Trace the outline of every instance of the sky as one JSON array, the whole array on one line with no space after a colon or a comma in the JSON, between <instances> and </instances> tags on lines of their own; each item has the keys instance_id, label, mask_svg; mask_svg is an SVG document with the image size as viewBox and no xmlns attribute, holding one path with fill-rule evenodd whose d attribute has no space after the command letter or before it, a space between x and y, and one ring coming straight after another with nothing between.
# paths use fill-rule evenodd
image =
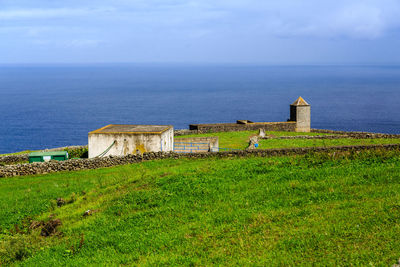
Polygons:
<instances>
[{"instance_id":1,"label":"sky","mask_svg":"<svg viewBox=\"0 0 400 267\"><path fill-rule=\"evenodd\" d=\"M258 64L400 64L400 0L138 0L66 0L62 1L46 0L0 0L0 64L37 63L223 63Z\"/></svg>"}]
</instances>

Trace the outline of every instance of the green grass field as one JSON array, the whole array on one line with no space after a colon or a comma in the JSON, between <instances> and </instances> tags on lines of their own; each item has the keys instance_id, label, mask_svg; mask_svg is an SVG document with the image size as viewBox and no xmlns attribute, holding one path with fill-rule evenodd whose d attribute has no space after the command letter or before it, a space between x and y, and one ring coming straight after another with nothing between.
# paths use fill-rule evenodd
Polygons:
<instances>
[{"instance_id":1,"label":"green grass field","mask_svg":"<svg viewBox=\"0 0 400 267\"><path fill-rule=\"evenodd\" d=\"M259 142L259 149L281 148L298 147L332 146L359 145L384 144L393 144L400 143L400 138L394 139L354 139L343 138L339 139L261 139ZM250 136L257 135L258 131L242 131L238 132L223 132L191 135L175 137L177 139L188 137L198 137L219 136L219 145L221 148L244 149L248 146ZM277 136L279 136L312 135L310 136L321 135L326 135L328 134L314 133L281 132L266 132L266 134Z\"/></svg>"},{"instance_id":2,"label":"green grass field","mask_svg":"<svg viewBox=\"0 0 400 267\"><path fill-rule=\"evenodd\" d=\"M0 178L0 265L16 264L23 266L51 265L55 266L104 265L275 265L356 265L389 266L395 263L400 256L400 151L367 152L348 154L341 153L267 158L252 157L248 158L159 160L103 169L14 178ZM55 236L41 237L38 230L29 230L30 220L46 220L57 218L63 222ZM56 200L60 196L69 203L62 207L57 207ZM96 211L91 216L83 217L83 213L88 209Z\"/></svg>"}]
</instances>

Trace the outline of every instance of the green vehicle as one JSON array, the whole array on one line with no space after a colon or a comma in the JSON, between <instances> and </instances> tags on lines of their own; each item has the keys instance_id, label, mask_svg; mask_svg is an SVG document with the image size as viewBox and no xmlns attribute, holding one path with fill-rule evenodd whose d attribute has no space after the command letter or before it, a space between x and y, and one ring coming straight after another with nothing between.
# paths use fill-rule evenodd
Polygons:
<instances>
[{"instance_id":1,"label":"green vehicle","mask_svg":"<svg viewBox=\"0 0 400 267\"><path fill-rule=\"evenodd\" d=\"M38 162L46 162L51 160L55 160L60 161L68 160L69 156L67 151L54 151L50 152L33 152L29 154L29 163Z\"/></svg>"}]
</instances>

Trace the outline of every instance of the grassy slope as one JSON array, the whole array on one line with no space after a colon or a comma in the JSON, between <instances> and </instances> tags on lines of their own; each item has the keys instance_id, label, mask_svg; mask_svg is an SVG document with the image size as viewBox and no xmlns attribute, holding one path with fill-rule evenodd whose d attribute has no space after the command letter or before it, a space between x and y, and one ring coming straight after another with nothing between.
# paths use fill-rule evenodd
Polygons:
<instances>
[{"instance_id":1,"label":"grassy slope","mask_svg":"<svg viewBox=\"0 0 400 267\"><path fill-rule=\"evenodd\" d=\"M260 149L276 148L299 147L326 146L360 145L379 144L389 144L400 143L400 138L396 139L347 139L342 139L322 140L314 139L316 140L308 139L264 139L259 141ZM240 132L223 132L192 135L176 137L175 138L196 137L219 136L219 145L221 148L244 149L248 146L249 137L257 134L257 131L242 131ZM325 135L327 134L313 133L280 132L267 132L267 134L278 136L310 135L314 136L317 135Z\"/></svg>"},{"instance_id":2,"label":"grassy slope","mask_svg":"<svg viewBox=\"0 0 400 267\"><path fill-rule=\"evenodd\" d=\"M35 152L34 151L28 150L24 151L22 151L13 153L1 154L0 155L1 156L17 155L28 154L31 152Z\"/></svg>"},{"instance_id":3,"label":"grassy slope","mask_svg":"<svg viewBox=\"0 0 400 267\"><path fill-rule=\"evenodd\" d=\"M164 160L97 170L63 173L32 177L0 179L0 225L2 229L0 252L2 262L18 255L25 256L22 265L53 265L106 264L198 264L203 265L218 264L229 265L257 263L261 265L281 264L290 265L300 264L341 265L393 264L400 255L399 241L400 229L400 152L390 153L369 152L345 157L328 155L265 158L181 160ZM63 235L49 238L39 238L36 231L25 234L16 234L6 230L26 216L33 216L37 219L47 219L50 214L62 220ZM55 208L54 201L58 196L76 201L61 208ZM97 209L96 214L86 218L81 215L87 209Z\"/></svg>"}]
</instances>

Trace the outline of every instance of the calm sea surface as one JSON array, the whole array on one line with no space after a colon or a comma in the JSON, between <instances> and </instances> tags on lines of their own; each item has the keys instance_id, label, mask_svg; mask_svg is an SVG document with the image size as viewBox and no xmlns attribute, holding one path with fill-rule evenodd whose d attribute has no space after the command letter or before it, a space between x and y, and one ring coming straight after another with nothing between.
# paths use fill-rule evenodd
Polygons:
<instances>
[{"instance_id":1,"label":"calm sea surface","mask_svg":"<svg viewBox=\"0 0 400 267\"><path fill-rule=\"evenodd\" d=\"M171 124L178 128L187 128L190 123L234 122L238 119L248 119L254 121L285 121L289 116L289 106L298 96L302 96L311 104L312 114L312 127L325 129L400 133L400 66L339 67L325 66L226 66L141 65L97 65L95 66L0 66L0 153L14 152L29 149L38 149L72 145L87 144L87 132L109 124Z\"/></svg>"}]
</instances>

